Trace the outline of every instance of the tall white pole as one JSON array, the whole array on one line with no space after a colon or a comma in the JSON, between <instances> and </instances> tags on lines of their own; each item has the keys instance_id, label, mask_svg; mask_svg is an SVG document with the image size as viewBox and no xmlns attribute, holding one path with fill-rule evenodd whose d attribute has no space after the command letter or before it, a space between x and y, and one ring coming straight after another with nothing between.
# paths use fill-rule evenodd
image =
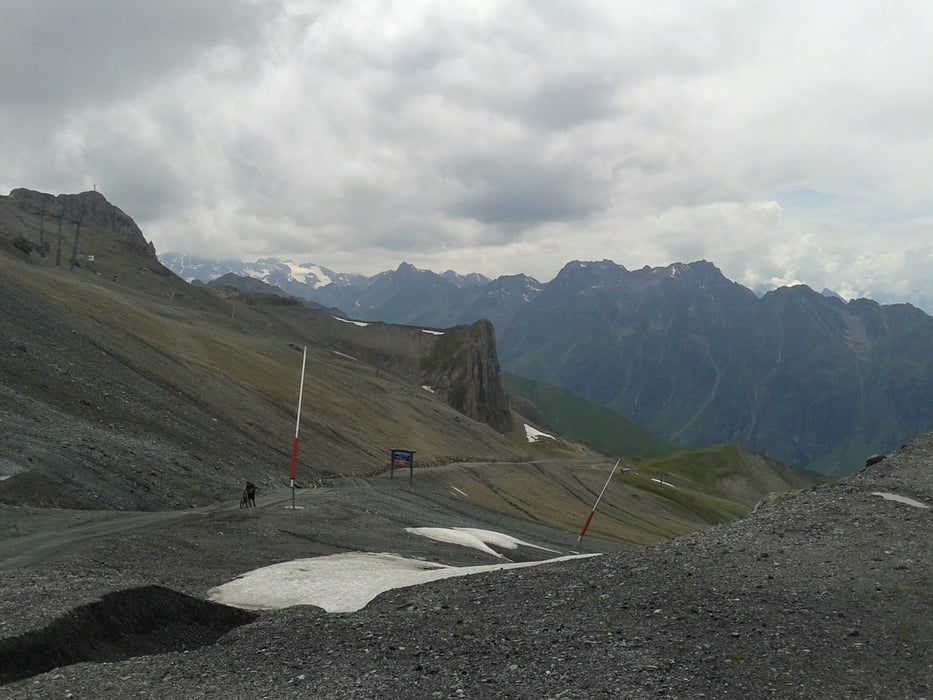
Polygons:
<instances>
[{"instance_id":1,"label":"tall white pole","mask_svg":"<svg viewBox=\"0 0 933 700\"><path fill-rule=\"evenodd\" d=\"M582 540L593 518L600 501L608 486L614 474L620 463L621 457L616 463L612 470L591 511L582 528L577 540L578 550L582 550Z\"/></svg>"},{"instance_id":2,"label":"tall white pole","mask_svg":"<svg viewBox=\"0 0 933 700\"><path fill-rule=\"evenodd\" d=\"M298 439L300 424L300 418L302 402L306 362L307 346L304 346L299 392L298 406L296 423L295 434L295 438Z\"/></svg>"},{"instance_id":3,"label":"tall white pole","mask_svg":"<svg viewBox=\"0 0 933 700\"><path fill-rule=\"evenodd\" d=\"M299 437L300 421L303 393L303 388L305 373L307 346L304 346L301 373L297 414L294 440L293 441L290 471L290 484L292 491L293 510L295 506L295 483L297 475L297 467L299 444Z\"/></svg>"}]
</instances>

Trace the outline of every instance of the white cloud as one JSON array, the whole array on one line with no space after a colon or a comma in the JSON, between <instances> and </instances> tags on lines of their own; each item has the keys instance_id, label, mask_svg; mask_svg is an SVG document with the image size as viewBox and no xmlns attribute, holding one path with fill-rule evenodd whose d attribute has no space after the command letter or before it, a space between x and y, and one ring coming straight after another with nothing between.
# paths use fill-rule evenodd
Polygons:
<instances>
[{"instance_id":1,"label":"white cloud","mask_svg":"<svg viewBox=\"0 0 933 700\"><path fill-rule=\"evenodd\" d=\"M96 187L137 221L159 250L248 259L274 255L368 275L407 261L420 267L497 275L525 272L547 282L567 260L611 258L630 268L707 258L738 282L756 287L785 279L933 307L931 217L933 206L933 95L928 88L933 8L923 3L888 5L867 2L702 4L682 1L660 4L402 1L322 3L200 0L182 5L90 0L77 9L37 0L8 13L0 49L0 128L5 135L0 190L23 186L58 193Z\"/></svg>"}]
</instances>

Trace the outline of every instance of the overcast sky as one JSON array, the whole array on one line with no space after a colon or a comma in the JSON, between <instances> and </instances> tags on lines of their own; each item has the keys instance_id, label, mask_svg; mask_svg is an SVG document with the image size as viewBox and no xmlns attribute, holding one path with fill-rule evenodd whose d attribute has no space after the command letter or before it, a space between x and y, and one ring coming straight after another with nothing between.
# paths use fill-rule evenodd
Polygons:
<instances>
[{"instance_id":1,"label":"overcast sky","mask_svg":"<svg viewBox=\"0 0 933 700\"><path fill-rule=\"evenodd\" d=\"M546 283L569 261L610 259L631 269L708 259L728 277L757 290L795 281L883 301L906 301L933 310L933 2L800 1L486 2L480 0L295 2L215 0L0 0L0 192L22 186L56 194L97 189L135 220L159 251L244 260L275 256L370 275L407 261L421 268L500 275L524 272Z\"/></svg>"}]
</instances>

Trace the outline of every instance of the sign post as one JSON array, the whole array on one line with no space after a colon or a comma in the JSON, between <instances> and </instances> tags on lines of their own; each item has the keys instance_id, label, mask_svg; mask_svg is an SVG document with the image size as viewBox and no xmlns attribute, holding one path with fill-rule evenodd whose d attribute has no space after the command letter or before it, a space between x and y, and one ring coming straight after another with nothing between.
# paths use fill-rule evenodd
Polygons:
<instances>
[{"instance_id":1,"label":"sign post","mask_svg":"<svg viewBox=\"0 0 933 700\"><path fill-rule=\"evenodd\" d=\"M394 479L394 469L397 467L401 468L408 467L410 471L409 485L412 484L413 478L414 450L392 449L390 452L390 480Z\"/></svg>"},{"instance_id":2,"label":"sign post","mask_svg":"<svg viewBox=\"0 0 933 700\"><path fill-rule=\"evenodd\" d=\"M290 484L292 492L292 509L295 510L295 485L297 474L297 466L299 446L299 438L300 420L305 372L307 349L304 345L301 373L295 434L292 446L291 462L290 467Z\"/></svg>"}]
</instances>

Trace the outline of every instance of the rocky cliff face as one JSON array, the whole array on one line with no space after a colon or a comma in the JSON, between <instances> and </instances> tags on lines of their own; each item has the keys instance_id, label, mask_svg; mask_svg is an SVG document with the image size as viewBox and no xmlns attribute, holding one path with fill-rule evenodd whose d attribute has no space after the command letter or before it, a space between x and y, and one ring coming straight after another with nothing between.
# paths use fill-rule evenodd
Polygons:
<instances>
[{"instance_id":1,"label":"rocky cliff face","mask_svg":"<svg viewBox=\"0 0 933 700\"><path fill-rule=\"evenodd\" d=\"M132 218L111 203L100 192L92 191L75 194L53 195L23 188L11 190L10 197L35 215L45 214L47 221L60 215L66 220L99 227L107 230L123 239L131 252L152 257L156 256L154 245L146 240L142 232Z\"/></svg>"},{"instance_id":2,"label":"rocky cliff face","mask_svg":"<svg viewBox=\"0 0 933 700\"><path fill-rule=\"evenodd\" d=\"M512 418L496 352L495 332L490 321L482 320L468 326L461 326L449 329L438 340L428 355L422 358L421 383L432 388L443 400L466 416L489 425L503 434L512 428Z\"/></svg>"}]
</instances>

